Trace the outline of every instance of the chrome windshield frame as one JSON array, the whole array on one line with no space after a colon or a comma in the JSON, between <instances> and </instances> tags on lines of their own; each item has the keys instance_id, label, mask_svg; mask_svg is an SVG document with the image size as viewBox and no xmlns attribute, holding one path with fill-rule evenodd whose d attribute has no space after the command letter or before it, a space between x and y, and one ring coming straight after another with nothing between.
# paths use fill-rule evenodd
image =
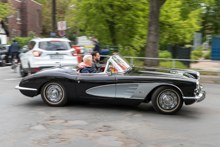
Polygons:
<instances>
[{"instance_id":1,"label":"chrome windshield frame","mask_svg":"<svg viewBox=\"0 0 220 147\"><path fill-rule=\"evenodd\" d=\"M108 68L108 67L110 63L111 62L117 69L121 69L117 72L120 73L125 73L129 71L130 70L132 70L132 67L122 58L118 58L129 66L124 70L113 60L113 57L118 55L119 57L122 55L118 54L115 54L117 55L110 56L110 57L107 62L105 68L104 73L109 73L107 72Z\"/></svg>"}]
</instances>

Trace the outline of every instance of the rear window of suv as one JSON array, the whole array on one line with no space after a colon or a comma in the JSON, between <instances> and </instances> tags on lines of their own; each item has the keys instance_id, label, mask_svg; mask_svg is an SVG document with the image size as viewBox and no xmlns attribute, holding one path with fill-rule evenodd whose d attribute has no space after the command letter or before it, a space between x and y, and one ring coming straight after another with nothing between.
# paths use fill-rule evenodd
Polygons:
<instances>
[{"instance_id":1,"label":"rear window of suv","mask_svg":"<svg viewBox=\"0 0 220 147\"><path fill-rule=\"evenodd\" d=\"M54 40L56 41L51 40L53 41L45 41L39 42L39 48L44 50L51 51L67 50L71 49L71 47L70 42L64 41Z\"/></svg>"}]
</instances>

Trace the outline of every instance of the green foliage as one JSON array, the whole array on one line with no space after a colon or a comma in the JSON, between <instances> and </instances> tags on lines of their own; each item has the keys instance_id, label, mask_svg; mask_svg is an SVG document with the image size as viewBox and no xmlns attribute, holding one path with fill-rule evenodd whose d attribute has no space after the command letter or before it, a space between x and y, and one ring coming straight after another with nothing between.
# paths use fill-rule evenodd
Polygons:
<instances>
[{"instance_id":1,"label":"green foliage","mask_svg":"<svg viewBox=\"0 0 220 147\"><path fill-rule=\"evenodd\" d=\"M133 1L135 0L114 0L116 1L108 0L84 0L76 3L76 7L75 12L77 15L75 19L76 22L79 22L79 26L81 30L81 35L94 36L98 39L101 44L116 45L120 44L123 46L130 46L133 41L137 37L143 38L146 37L147 21L148 7L148 2L145 0Z\"/></svg>"},{"instance_id":2,"label":"green foliage","mask_svg":"<svg viewBox=\"0 0 220 147\"><path fill-rule=\"evenodd\" d=\"M204 58L207 59L211 59L211 49L210 47L208 51L204 56Z\"/></svg>"},{"instance_id":3,"label":"green foliage","mask_svg":"<svg viewBox=\"0 0 220 147\"><path fill-rule=\"evenodd\" d=\"M8 0L8 3L5 3L0 1L0 18L5 18L9 16L9 15L14 13L14 9L11 5L11 0Z\"/></svg>"},{"instance_id":4,"label":"green foliage","mask_svg":"<svg viewBox=\"0 0 220 147\"><path fill-rule=\"evenodd\" d=\"M203 9L204 7L204 12L202 17L203 19L202 27L201 31L204 37L209 34L213 34L213 36L214 36L218 35L219 37L220 25L219 17L220 13L220 0L207 0L207 2L202 5L204 5Z\"/></svg>"},{"instance_id":5,"label":"green foliage","mask_svg":"<svg viewBox=\"0 0 220 147\"><path fill-rule=\"evenodd\" d=\"M36 37L36 33L32 31L29 31L28 34L28 36L32 38L35 37Z\"/></svg>"},{"instance_id":6,"label":"green foliage","mask_svg":"<svg viewBox=\"0 0 220 147\"><path fill-rule=\"evenodd\" d=\"M160 61L160 63L159 67L166 68L172 68L173 63L171 62L173 61ZM179 61L175 61L175 68L183 69L187 69L187 66L186 66L182 63Z\"/></svg>"},{"instance_id":7,"label":"green foliage","mask_svg":"<svg viewBox=\"0 0 220 147\"><path fill-rule=\"evenodd\" d=\"M16 40L20 47L21 48L23 48L24 45L28 45L29 41L33 38L29 37L16 37L15 40Z\"/></svg>"},{"instance_id":8,"label":"green foliage","mask_svg":"<svg viewBox=\"0 0 220 147\"><path fill-rule=\"evenodd\" d=\"M191 59L194 60L199 60L199 58L203 56L203 51L202 53L203 48L202 45L198 47L197 48L197 49L193 51L191 51ZM197 61L193 61L193 63L197 63Z\"/></svg>"},{"instance_id":9,"label":"green foliage","mask_svg":"<svg viewBox=\"0 0 220 147\"><path fill-rule=\"evenodd\" d=\"M74 15L72 10L70 6L73 5L73 1L75 0L56 0L56 21L67 21L67 27L71 27L74 26L75 22L75 21L72 19ZM43 35L49 35L52 30L51 31L52 17L52 0L34 0L42 4L42 21L43 31ZM57 33L57 30L56 31Z\"/></svg>"},{"instance_id":10,"label":"green foliage","mask_svg":"<svg viewBox=\"0 0 220 147\"><path fill-rule=\"evenodd\" d=\"M183 44L191 42L193 39L193 35L195 31L199 31L201 27L200 26L201 20L200 16L201 12L202 12L201 7L193 9L187 9L188 13L184 12L186 11L185 6L186 8L187 4L186 0L167 0L167 1L163 6L161 10L161 14L160 21L161 25L160 34L160 44L161 46L168 45Z\"/></svg>"},{"instance_id":11,"label":"green foliage","mask_svg":"<svg viewBox=\"0 0 220 147\"><path fill-rule=\"evenodd\" d=\"M172 56L170 52L166 51L159 51L159 58L172 58Z\"/></svg>"}]
</instances>

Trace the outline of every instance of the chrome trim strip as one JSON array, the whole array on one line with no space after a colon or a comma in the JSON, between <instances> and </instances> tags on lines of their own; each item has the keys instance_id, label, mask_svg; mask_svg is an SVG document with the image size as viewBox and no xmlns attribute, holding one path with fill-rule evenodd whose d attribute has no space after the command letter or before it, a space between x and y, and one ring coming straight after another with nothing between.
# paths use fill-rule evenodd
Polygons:
<instances>
[{"instance_id":1,"label":"chrome trim strip","mask_svg":"<svg viewBox=\"0 0 220 147\"><path fill-rule=\"evenodd\" d=\"M199 93L200 94L194 97L183 97L184 100L189 99L197 101L195 102L200 102L205 99L206 93L205 91L202 91Z\"/></svg>"},{"instance_id":2,"label":"chrome trim strip","mask_svg":"<svg viewBox=\"0 0 220 147\"><path fill-rule=\"evenodd\" d=\"M23 87L15 86L15 89L20 90L27 90L32 91L36 91L38 90L33 88L29 88Z\"/></svg>"}]
</instances>

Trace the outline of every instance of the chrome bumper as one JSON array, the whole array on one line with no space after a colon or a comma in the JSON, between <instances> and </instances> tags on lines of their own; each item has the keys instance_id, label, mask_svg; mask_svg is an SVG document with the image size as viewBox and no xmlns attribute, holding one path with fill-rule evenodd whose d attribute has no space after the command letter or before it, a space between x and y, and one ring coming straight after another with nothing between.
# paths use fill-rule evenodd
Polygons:
<instances>
[{"instance_id":1,"label":"chrome bumper","mask_svg":"<svg viewBox=\"0 0 220 147\"><path fill-rule=\"evenodd\" d=\"M206 95L206 92L205 91L201 91L197 96L193 97L183 97L184 100L195 100L195 102L200 102L204 100Z\"/></svg>"},{"instance_id":2,"label":"chrome bumper","mask_svg":"<svg viewBox=\"0 0 220 147\"><path fill-rule=\"evenodd\" d=\"M20 90L27 90L32 91L36 91L38 90L33 88L29 88L23 87L15 86L15 89Z\"/></svg>"}]
</instances>

